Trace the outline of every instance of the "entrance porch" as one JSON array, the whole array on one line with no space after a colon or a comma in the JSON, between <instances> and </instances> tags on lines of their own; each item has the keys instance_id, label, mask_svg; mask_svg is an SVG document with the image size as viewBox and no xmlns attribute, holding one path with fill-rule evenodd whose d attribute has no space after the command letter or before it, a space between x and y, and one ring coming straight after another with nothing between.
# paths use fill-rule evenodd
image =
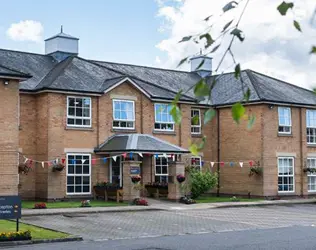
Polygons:
<instances>
[{"instance_id":1,"label":"entrance porch","mask_svg":"<svg viewBox=\"0 0 316 250\"><path fill-rule=\"evenodd\" d=\"M148 192L152 194L152 187L158 186L160 187L164 186L163 190L160 194L167 192L168 199L176 199L180 198L179 184L176 180L176 174L184 174L184 164L181 160L182 154L189 154L188 150L150 135L144 134L118 134L110 137L103 143L94 150L97 155L107 155L110 159L108 166L108 181L119 188L123 189L123 200L131 200L139 196L139 186L132 182L132 177L140 175L141 179L140 184L148 188Z\"/></svg>"}]
</instances>

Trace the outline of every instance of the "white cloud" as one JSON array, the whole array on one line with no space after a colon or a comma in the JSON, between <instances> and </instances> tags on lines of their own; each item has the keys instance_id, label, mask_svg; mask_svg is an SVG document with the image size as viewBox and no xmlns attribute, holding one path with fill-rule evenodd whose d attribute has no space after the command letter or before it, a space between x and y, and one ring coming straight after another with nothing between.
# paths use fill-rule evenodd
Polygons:
<instances>
[{"instance_id":1,"label":"white cloud","mask_svg":"<svg viewBox=\"0 0 316 250\"><path fill-rule=\"evenodd\" d=\"M295 1L294 16L290 10L288 16L284 17L279 14L276 9L281 0L258 0L254 1L250 1L247 9L240 24L240 29L244 31L246 39L242 44L237 39L232 47L237 61L241 63L242 68L248 68L272 75L283 79L300 86L309 87L316 86L316 59L308 54L312 45L316 45L316 27L311 27L310 22L310 18L316 6L315 0L299 0ZM167 54L167 60L161 60L160 65L169 68L175 68L179 61L186 56L197 54L202 46L194 43L194 42L178 43L181 38L185 36L202 32L207 28L209 24L214 23L211 33L214 38L218 36L224 25L235 17L238 17L246 0L238 8L229 11L222 15L222 8L228 0L224 1L194 0L176 1L176 3L160 0L158 5L159 9L157 15L161 20L164 32L167 32L168 38L159 42L156 46L159 50ZM214 60L213 67L216 67L228 42L229 36L225 40L221 40L221 47L213 56ZM229 56L224 61L220 71L233 70L231 58ZM300 21L303 33L297 32L293 26L293 18ZM202 19L213 14L208 23ZM187 70L189 69L189 64L182 67Z\"/></svg>"},{"instance_id":2,"label":"white cloud","mask_svg":"<svg viewBox=\"0 0 316 250\"><path fill-rule=\"evenodd\" d=\"M7 31L7 34L12 40L17 41L26 41L41 42L42 40L43 27L41 23L36 21L30 20L23 20L25 21L21 21L18 23L12 23L10 27Z\"/></svg>"}]
</instances>

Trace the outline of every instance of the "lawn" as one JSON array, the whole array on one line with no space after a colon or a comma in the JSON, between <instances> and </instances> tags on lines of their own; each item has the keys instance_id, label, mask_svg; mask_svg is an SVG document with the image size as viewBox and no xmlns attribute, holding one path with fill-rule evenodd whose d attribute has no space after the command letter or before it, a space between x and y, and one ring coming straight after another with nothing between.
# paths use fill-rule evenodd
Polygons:
<instances>
[{"instance_id":1,"label":"lawn","mask_svg":"<svg viewBox=\"0 0 316 250\"><path fill-rule=\"evenodd\" d=\"M56 202L46 202L47 208L76 208L80 207L81 203L80 201L58 201ZM92 207L106 207L121 206L125 206L129 204L126 202L119 203L112 201L111 201L91 200L90 203ZM40 201L22 201L22 208L26 208L29 209L33 208L35 203L43 203Z\"/></svg>"},{"instance_id":2,"label":"lawn","mask_svg":"<svg viewBox=\"0 0 316 250\"><path fill-rule=\"evenodd\" d=\"M69 235L65 233L53 231L26 224L20 223L19 226L19 230L22 231L27 230L31 231L32 239L46 239L65 238L69 236ZM4 220L0 220L0 232L16 232L16 222Z\"/></svg>"},{"instance_id":3,"label":"lawn","mask_svg":"<svg viewBox=\"0 0 316 250\"><path fill-rule=\"evenodd\" d=\"M233 201L231 197L225 197L207 196L203 196L196 199L197 204L198 203L208 203L225 202L231 202ZM250 198L252 199L245 198L241 198L237 197L237 199L238 201L235 202L250 202L261 201L265 199L259 198Z\"/></svg>"}]
</instances>

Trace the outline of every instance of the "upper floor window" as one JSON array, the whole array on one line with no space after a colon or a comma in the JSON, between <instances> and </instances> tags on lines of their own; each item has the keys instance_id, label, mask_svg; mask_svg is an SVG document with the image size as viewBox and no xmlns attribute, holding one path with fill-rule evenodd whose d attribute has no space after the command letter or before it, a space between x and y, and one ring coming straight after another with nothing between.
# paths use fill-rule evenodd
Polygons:
<instances>
[{"instance_id":1,"label":"upper floor window","mask_svg":"<svg viewBox=\"0 0 316 250\"><path fill-rule=\"evenodd\" d=\"M201 134L201 121L200 110L198 109L192 109L191 112L191 133L194 134Z\"/></svg>"},{"instance_id":2,"label":"upper floor window","mask_svg":"<svg viewBox=\"0 0 316 250\"><path fill-rule=\"evenodd\" d=\"M290 134L291 132L291 109L287 107L278 107L278 111L279 123L278 132L284 134Z\"/></svg>"},{"instance_id":3,"label":"upper floor window","mask_svg":"<svg viewBox=\"0 0 316 250\"><path fill-rule=\"evenodd\" d=\"M91 98L89 97L72 97L68 96L67 99L67 126L89 127L91 127Z\"/></svg>"},{"instance_id":4,"label":"upper floor window","mask_svg":"<svg viewBox=\"0 0 316 250\"><path fill-rule=\"evenodd\" d=\"M191 167L193 167L200 171L202 167L202 163L201 158L200 156L192 156L191 159Z\"/></svg>"},{"instance_id":5,"label":"upper floor window","mask_svg":"<svg viewBox=\"0 0 316 250\"><path fill-rule=\"evenodd\" d=\"M316 110L307 110L306 113L306 120L307 138L307 143L310 144L316 144Z\"/></svg>"},{"instance_id":6,"label":"upper floor window","mask_svg":"<svg viewBox=\"0 0 316 250\"><path fill-rule=\"evenodd\" d=\"M133 129L134 129L135 119L135 112L134 101L122 100L113 100L113 128Z\"/></svg>"},{"instance_id":7,"label":"upper floor window","mask_svg":"<svg viewBox=\"0 0 316 250\"><path fill-rule=\"evenodd\" d=\"M173 118L170 114L171 106L170 104L155 104L155 127L154 125L155 130L159 130L174 131L174 123Z\"/></svg>"}]
</instances>

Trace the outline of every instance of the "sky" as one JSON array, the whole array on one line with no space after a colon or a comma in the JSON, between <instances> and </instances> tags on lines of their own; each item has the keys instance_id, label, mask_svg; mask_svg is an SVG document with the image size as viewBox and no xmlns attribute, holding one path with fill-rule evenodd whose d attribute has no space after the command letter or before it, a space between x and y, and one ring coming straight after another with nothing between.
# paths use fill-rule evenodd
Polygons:
<instances>
[{"instance_id":1,"label":"sky","mask_svg":"<svg viewBox=\"0 0 316 250\"><path fill-rule=\"evenodd\" d=\"M80 39L79 48L79 56L91 59L134 64L176 69L179 61L184 57L198 54L204 43L196 44L194 42L178 43L181 38L188 35L200 33L213 23L211 33L213 37L217 37L225 24L229 21L238 18L247 0L242 0L236 8L224 14L222 8L229 0L107 0L93 0L89 1L67 0L42 1L36 0L11 0L1 2L2 12L0 18L0 48L25 51L37 53L44 53L44 39L57 34L62 24L64 32ZM295 8L284 18L275 9L282 0L251 0L240 23L240 28L245 34L245 42L235 41L232 48L236 61L241 63L241 69L249 68L290 82L294 84L308 88L316 87L316 57L308 54L312 45L316 45L316 19L313 24L310 19L316 5L314 0L295 0ZM222 39L217 40L214 46L221 42L221 46L213 55L213 69L215 69L227 45L230 38L229 34ZM230 56L226 57L219 71L232 71L234 67ZM300 21L303 32L297 32L292 24L294 19ZM189 70L189 63L185 63L180 69ZM213 15L207 23L203 19L209 15Z\"/></svg>"}]
</instances>

